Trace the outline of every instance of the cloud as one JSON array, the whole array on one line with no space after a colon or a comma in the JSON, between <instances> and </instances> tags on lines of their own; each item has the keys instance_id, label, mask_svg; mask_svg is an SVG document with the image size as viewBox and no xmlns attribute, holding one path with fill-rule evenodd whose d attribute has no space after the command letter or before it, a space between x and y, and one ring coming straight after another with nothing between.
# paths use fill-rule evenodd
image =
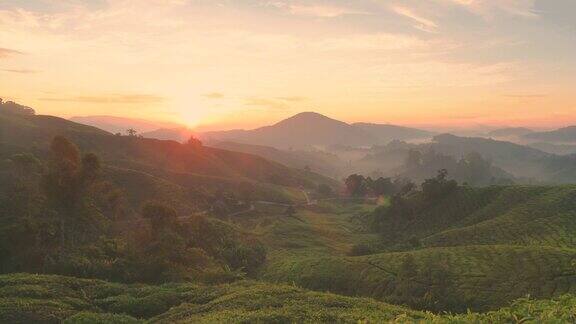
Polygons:
<instances>
[{"instance_id":1,"label":"cloud","mask_svg":"<svg viewBox=\"0 0 576 324\"><path fill-rule=\"evenodd\" d=\"M490 0L442 0L464 7L470 11L487 19L492 19L497 12L504 13L509 15L527 18L537 18L540 16L534 8L534 4L535 0L496 0L498 1Z\"/></svg>"},{"instance_id":2,"label":"cloud","mask_svg":"<svg viewBox=\"0 0 576 324\"><path fill-rule=\"evenodd\" d=\"M503 96L510 98L528 99L532 99L543 98L548 97L548 94L506 94Z\"/></svg>"},{"instance_id":3,"label":"cloud","mask_svg":"<svg viewBox=\"0 0 576 324\"><path fill-rule=\"evenodd\" d=\"M22 69L1 69L1 71L12 73L25 74L33 74L41 72L36 70Z\"/></svg>"},{"instance_id":4,"label":"cloud","mask_svg":"<svg viewBox=\"0 0 576 324\"><path fill-rule=\"evenodd\" d=\"M159 96L142 94L112 94L110 95L88 96L80 96L65 98L39 98L39 100L46 101L76 102L82 103L99 104L107 103L108 104L151 104L163 102L164 98Z\"/></svg>"},{"instance_id":5,"label":"cloud","mask_svg":"<svg viewBox=\"0 0 576 324\"><path fill-rule=\"evenodd\" d=\"M226 96L222 93L216 92L211 92L213 93L209 93L202 95L206 98L211 99L221 99L225 97Z\"/></svg>"},{"instance_id":6,"label":"cloud","mask_svg":"<svg viewBox=\"0 0 576 324\"><path fill-rule=\"evenodd\" d=\"M257 106L264 107L269 109L278 110L286 110L290 108L290 106L285 103L284 102L272 99L261 98L255 97L251 97L253 98L247 98L244 103L245 105L250 106Z\"/></svg>"},{"instance_id":7,"label":"cloud","mask_svg":"<svg viewBox=\"0 0 576 324\"><path fill-rule=\"evenodd\" d=\"M307 98L306 97L294 96L290 96L286 97L277 97L276 99L285 101L294 102L299 102L307 100Z\"/></svg>"},{"instance_id":8,"label":"cloud","mask_svg":"<svg viewBox=\"0 0 576 324\"><path fill-rule=\"evenodd\" d=\"M348 15L364 15L369 14L368 12L359 10L344 6L340 6L329 4L289 4L283 1L271 1L266 4L268 5L285 10L293 15L314 17L321 18L333 18Z\"/></svg>"},{"instance_id":9,"label":"cloud","mask_svg":"<svg viewBox=\"0 0 576 324\"><path fill-rule=\"evenodd\" d=\"M417 24L413 26L422 31L427 32L434 33L438 27L437 23L414 12L411 8L399 6L393 6L392 11L399 15L403 16L412 20Z\"/></svg>"},{"instance_id":10,"label":"cloud","mask_svg":"<svg viewBox=\"0 0 576 324\"><path fill-rule=\"evenodd\" d=\"M0 48L0 58L4 58L16 55L21 55L25 53L23 53L19 51L6 48Z\"/></svg>"}]
</instances>

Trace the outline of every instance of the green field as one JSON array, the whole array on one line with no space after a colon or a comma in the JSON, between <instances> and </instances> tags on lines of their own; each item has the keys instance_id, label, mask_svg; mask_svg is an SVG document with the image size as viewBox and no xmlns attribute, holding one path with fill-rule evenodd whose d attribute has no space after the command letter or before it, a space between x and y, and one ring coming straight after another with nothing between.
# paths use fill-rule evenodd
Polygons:
<instances>
[{"instance_id":1,"label":"green field","mask_svg":"<svg viewBox=\"0 0 576 324\"><path fill-rule=\"evenodd\" d=\"M242 281L230 284L208 286L195 284L133 285L117 284L104 281L57 276L20 274L0 275L0 322L5 323L211 323L219 322L234 323L408 323L458 323L483 322L490 323L560 323L576 321L576 297L564 296L557 299L540 301L525 299L518 300L508 307L490 313L469 313L461 315L434 315L376 301L372 299L347 297L326 293L309 291L289 285L278 285L249 281Z\"/></svg>"},{"instance_id":2,"label":"green field","mask_svg":"<svg viewBox=\"0 0 576 324\"><path fill-rule=\"evenodd\" d=\"M528 295L538 298L548 298L576 292L576 251L571 243L574 233L569 225L574 220L571 199L576 193L576 187L498 187L482 189L465 189L429 210L419 219L413 222L392 240L384 235L375 233L369 226L370 212L377 206L352 203L327 202L299 209L294 217L284 216L282 208L267 207L232 221L257 235L268 247L268 259L259 275L264 281L294 284L304 288L353 296L365 296L392 303L436 311L445 310L464 312L468 309L485 311L502 307L514 300ZM412 259L414 272L408 276L402 273L403 264L407 258ZM361 256L350 256L355 246L367 246L368 252ZM404 242L410 236L418 238L422 245L418 247L409 246ZM447 244L447 237L457 240Z\"/></svg>"}]
</instances>

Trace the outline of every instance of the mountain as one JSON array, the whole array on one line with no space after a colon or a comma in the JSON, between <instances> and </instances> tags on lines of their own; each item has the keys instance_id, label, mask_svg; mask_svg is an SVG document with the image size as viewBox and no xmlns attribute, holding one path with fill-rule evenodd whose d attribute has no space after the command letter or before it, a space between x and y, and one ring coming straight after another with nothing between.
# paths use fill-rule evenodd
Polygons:
<instances>
[{"instance_id":1,"label":"mountain","mask_svg":"<svg viewBox=\"0 0 576 324\"><path fill-rule=\"evenodd\" d=\"M510 127L506 128L502 128L491 131L487 133L488 138L489 137L506 137L523 136L534 132L533 130L523 127Z\"/></svg>"},{"instance_id":2,"label":"mountain","mask_svg":"<svg viewBox=\"0 0 576 324\"><path fill-rule=\"evenodd\" d=\"M314 112L303 112L270 126L263 127L252 130L234 130L202 133L201 137L209 140L234 142L268 146L283 149L292 148L297 149L324 146L339 145L356 147L383 144L395 139L409 140L426 138L432 136L431 132L410 128L392 125L363 123L348 124Z\"/></svg>"},{"instance_id":3,"label":"mountain","mask_svg":"<svg viewBox=\"0 0 576 324\"><path fill-rule=\"evenodd\" d=\"M387 145L373 147L370 153L364 158L355 163L358 172L368 173L378 169L388 175L405 162L410 150L414 150L424 153L431 151L448 156L458 158L465 157L472 153L477 153L497 167L501 169L523 182L530 182L534 181L548 183L576 183L576 155L558 155L545 152L536 148L505 141L478 137L462 137L449 134L442 134L434 137L431 143L413 144L398 141L392 142Z\"/></svg>"},{"instance_id":4,"label":"mountain","mask_svg":"<svg viewBox=\"0 0 576 324\"><path fill-rule=\"evenodd\" d=\"M343 176L342 171L345 163L339 159L336 155L320 151L288 150L282 150L267 146L246 144L230 142L209 142L208 145L218 148L239 152L247 153L259 156L271 161L274 161L296 169L308 169L324 175L336 178Z\"/></svg>"},{"instance_id":5,"label":"mountain","mask_svg":"<svg viewBox=\"0 0 576 324\"><path fill-rule=\"evenodd\" d=\"M433 132L412 128L386 124L362 123L355 123L351 125L366 132L370 134L377 139L379 143L384 143L389 142L393 140L407 140L424 139L432 137L434 134Z\"/></svg>"},{"instance_id":6,"label":"mountain","mask_svg":"<svg viewBox=\"0 0 576 324\"><path fill-rule=\"evenodd\" d=\"M576 142L576 126L570 126L562 128L556 130L543 132L535 132L524 135L524 139L532 140L548 142L556 142L571 143Z\"/></svg>"},{"instance_id":7,"label":"mountain","mask_svg":"<svg viewBox=\"0 0 576 324\"><path fill-rule=\"evenodd\" d=\"M377 141L375 137L368 133L348 124L325 116L314 112L303 112L289 118L281 121L271 126L267 126L247 131L209 132L203 134L203 137L213 140L242 142L241 143L270 146L278 148L307 148L315 146L324 146L336 144L340 144L358 146L371 144Z\"/></svg>"},{"instance_id":8,"label":"mountain","mask_svg":"<svg viewBox=\"0 0 576 324\"><path fill-rule=\"evenodd\" d=\"M185 127L179 127L175 128L162 128L151 131L141 133L140 135L143 137L164 140L170 140L180 142L185 142L193 136L197 136L195 132Z\"/></svg>"},{"instance_id":9,"label":"mountain","mask_svg":"<svg viewBox=\"0 0 576 324\"><path fill-rule=\"evenodd\" d=\"M568 183L576 180L576 169L572 166L572 162L570 158L558 156L544 152L534 148L510 142L476 137L460 137L449 134L443 134L435 137L433 142L430 147L438 152L455 156L463 156L470 153L475 152L490 160L497 166L517 177L522 178L529 178L536 179L547 182L559 182ZM561 170L567 171L571 176L565 179L559 179L555 174Z\"/></svg>"},{"instance_id":10,"label":"mountain","mask_svg":"<svg viewBox=\"0 0 576 324\"><path fill-rule=\"evenodd\" d=\"M82 124L93 126L107 131L113 133L126 133L126 130L131 128L135 130L139 133L149 132L164 128L178 128L182 126L175 123L151 121L142 119L131 118L110 116L76 116L69 119L72 120L71 121Z\"/></svg>"},{"instance_id":11,"label":"mountain","mask_svg":"<svg viewBox=\"0 0 576 324\"><path fill-rule=\"evenodd\" d=\"M50 143L55 136L61 135L76 143L81 150L98 154L107 167L111 177L128 180L131 182L120 181L121 186L136 188L135 182L159 184L162 188L176 188L182 191L182 197L191 194L200 188L207 193L223 190L239 194L245 186L251 186L260 199L272 201L287 201L291 199L301 199L300 187L315 189L321 183L337 186L335 181L312 172L290 168L254 155L204 146L182 144L172 141L113 135L98 128L77 123L57 117L29 114L15 114L3 109L0 112L0 159L7 158L16 153L29 152L41 158L48 157Z\"/></svg>"},{"instance_id":12,"label":"mountain","mask_svg":"<svg viewBox=\"0 0 576 324\"><path fill-rule=\"evenodd\" d=\"M576 154L576 144L558 144L547 142L538 142L534 143L531 143L527 145L541 151L553 154L562 155L569 155Z\"/></svg>"}]
</instances>

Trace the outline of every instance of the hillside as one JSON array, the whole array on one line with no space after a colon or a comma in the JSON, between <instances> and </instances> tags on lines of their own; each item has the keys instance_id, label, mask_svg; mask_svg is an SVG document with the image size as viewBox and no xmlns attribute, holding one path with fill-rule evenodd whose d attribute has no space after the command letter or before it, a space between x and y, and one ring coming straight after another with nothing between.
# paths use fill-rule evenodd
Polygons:
<instances>
[{"instance_id":1,"label":"hillside","mask_svg":"<svg viewBox=\"0 0 576 324\"><path fill-rule=\"evenodd\" d=\"M180 142L185 142L191 137L197 135L192 131L185 127L179 127L175 128L161 128L150 131L144 132L141 133L141 137L150 138L164 140L170 140Z\"/></svg>"},{"instance_id":2,"label":"hillside","mask_svg":"<svg viewBox=\"0 0 576 324\"><path fill-rule=\"evenodd\" d=\"M535 132L524 135L524 138L530 140L535 141L552 142L567 143L571 143L576 142L576 126L570 126L562 128L556 130L541 132Z\"/></svg>"},{"instance_id":3,"label":"hillside","mask_svg":"<svg viewBox=\"0 0 576 324\"><path fill-rule=\"evenodd\" d=\"M321 174L336 178L343 176L342 171L344 167L344 162L339 159L336 155L320 151L308 150L282 150L266 146L245 144L230 142L210 142L209 145L213 147L256 155L264 158L268 160L277 162L296 169L309 169Z\"/></svg>"},{"instance_id":4,"label":"hillside","mask_svg":"<svg viewBox=\"0 0 576 324\"><path fill-rule=\"evenodd\" d=\"M324 146L335 144L354 145L364 145L375 142L376 138L369 134L346 123L332 119L317 113L311 112L303 112L270 126L263 127L248 131L224 132L209 132L202 135L202 137L212 140L233 141L250 144L270 146L278 148L307 148L315 145Z\"/></svg>"},{"instance_id":5,"label":"hillside","mask_svg":"<svg viewBox=\"0 0 576 324\"><path fill-rule=\"evenodd\" d=\"M373 213L374 205L342 201L321 201L315 206L298 210L295 218L287 218L281 209L267 208L231 221L259 236L269 249L268 260L260 272L260 279L278 283L294 283L305 288L348 295L369 297L395 304L405 304L418 309L461 312L469 308L478 311L494 310L528 294L536 298L551 298L576 291L576 268L572 267L576 254L576 218L573 198L576 194L576 186L537 187L527 186L495 186L485 188L462 188L440 200L419 206L412 198L408 198L406 211L384 216L390 208L386 202Z\"/></svg>"},{"instance_id":6,"label":"hillside","mask_svg":"<svg viewBox=\"0 0 576 324\"><path fill-rule=\"evenodd\" d=\"M286 285L274 285L251 282L243 282L227 285L204 286L191 284L174 284L158 286L116 284L103 281L56 276L44 276L21 274L0 276L0 321L14 323L145 323L205 323L224 322L229 323L304 322L328 323L389 322L459 323L466 322L513 322L519 319L530 319L536 322L561 321L571 322L575 319L572 311L576 305L576 298L565 296L554 300L542 301L522 299L503 309L487 313L470 313L462 315L436 315L424 313L363 298L344 297L326 293L313 292Z\"/></svg>"},{"instance_id":7,"label":"hillside","mask_svg":"<svg viewBox=\"0 0 576 324\"><path fill-rule=\"evenodd\" d=\"M57 117L27 114L9 114L0 111L0 145L5 149L0 152L0 156L7 157L15 152L31 152L40 157L46 156L49 143L54 136L62 135L76 143L81 150L97 153L107 165L141 172L170 181L185 184L194 178L204 181L203 190L229 186L231 182L242 183L250 183L255 186L265 183L268 189L278 185L277 192L283 191L282 187L305 187L315 189L320 182L335 185L334 181L316 174L302 170L291 169L280 164L253 155L202 146L185 145L176 142L125 136L115 136L94 127L79 124Z\"/></svg>"},{"instance_id":8,"label":"hillside","mask_svg":"<svg viewBox=\"0 0 576 324\"><path fill-rule=\"evenodd\" d=\"M487 136L492 137L517 137L526 135L531 133L535 131L528 128L522 127L508 127L506 128L502 128L493 130L487 133Z\"/></svg>"},{"instance_id":9,"label":"hillside","mask_svg":"<svg viewBox=\"0 0 576 324\"><path fill-rule=\"evenodd\" d=\"M207 132L199 135L207 140L229 142L269 146L281 149L295 149L312 148L320 146L325 147L333 145L356 146L367 146L377 144L384 144L392 140L399 140L420 139L430 137L432 133L417 129L385 124L360 123L348 124L314 112L303 112L281 121L273 125L250 130L236 130L216 132Z\"/></svg>"},{"instance_id":10,"label":"hillside","mask_svg":"<svg viewBox=\"0 0 576 324\"><path fill-rule=\"evenodd\" d=\"M476 152L493 161L495 165L516 176L522 178L532 178L542 182L555 183L573 183L576 179L576 170L574 166L574 158L570 156L560 156L544 152L531 147L521 145L503 141L499 141L487 139L459 137L451 135L440 135L435 137L435 143L431 144L431 147L440 152L455 155L462 155L471 152Z\"/></svg>"},{"instance_id":11,"label":"hillside","mask_svg":"<svg viewBox=\"0 0 576 324\"><path fill-rule=\"evenodd\" d=\"M386 143L395 140L421 140L431 138L434 134L433 132L412 128L386 124L362 123L355 123L351 125L366 132L370 134L378 139L378 143Z\"/></svg>"},{"instance_id":12,"label":"hillside","mask_svg":"<svg viewBox=\"0 0 576 324\"><path fill-rule=\"evenodd\" d=\"M534 143L530 143L529 146L547 153L559 155L569 155L576 154L576 144L557 144L545 142L538 142Z\"/></svg>"},{"instance_id":13,"label":"hillside","mask_svg":"<svg viewBox=\"0 0 576 324\"><path fill-rule=\"evenodd\" d=\"M149 132L163 128L176 128L182 126L175 123L152 121L141 119L124 117L108 116L102 115L104 116L75 116L70 118L70 121L81 124L93 126L107 131L113 133L120 133L125 134L128 129L133 129L140 133Z\"/></svg>"},{"instance_id":14,"label":"hillside","mask_svg":"<svg viewBox=\"0 0 576 324\"><path fill-rule=\"evenodd\" d=\"M573 155L559 155L545 152L536 148L505 141L476 137L462 137L448 134L434 136L432 143L414 144L396 141L383 146L376 146L362 159L356 162L356 168L361 172L371 172L378 169L387 174L394 175L406 160L410 151L419 151L423 156L432 152L457 159L473 154L480 154L482 158L488 161L494 166L513 176L521 183L572 183L576 181L576 168L574 163L575 159ZM436 166L432 172L440 168ZM426 174L431 177L434 174Z\"/></svg>"}]
</instances>

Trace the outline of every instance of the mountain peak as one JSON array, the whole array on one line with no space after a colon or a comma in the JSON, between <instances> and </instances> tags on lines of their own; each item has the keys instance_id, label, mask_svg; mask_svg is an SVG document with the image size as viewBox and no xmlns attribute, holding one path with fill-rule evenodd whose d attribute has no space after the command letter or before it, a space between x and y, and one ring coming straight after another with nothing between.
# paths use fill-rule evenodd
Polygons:
<instances>
[{"instance_id":1,"label":"mountain peak","mask_svg":"<svg viewBox=\"0 0 576 324\"><path fill-rule=\"evenodd\" d=\"M292 117L287 118L286 120L316 120L320 119L327 120L331 120L333 119L326 116L316 112L308 111L310 112L302 112L292 116Z\"/></svg>"},{"instance_id":2,"label":"mountain peak","mask_svg":"<svg viewBox=\"0 0 576 324\"><path fill-rule=\"evenodd\" d=\"M310 126L319 125L323 125L325 124L337 126L350 126L342 121L336 120L316 112L302 112L281 121L276 124L278 126L295 125L312 125Z\"/></svg>"}]
</instances>

